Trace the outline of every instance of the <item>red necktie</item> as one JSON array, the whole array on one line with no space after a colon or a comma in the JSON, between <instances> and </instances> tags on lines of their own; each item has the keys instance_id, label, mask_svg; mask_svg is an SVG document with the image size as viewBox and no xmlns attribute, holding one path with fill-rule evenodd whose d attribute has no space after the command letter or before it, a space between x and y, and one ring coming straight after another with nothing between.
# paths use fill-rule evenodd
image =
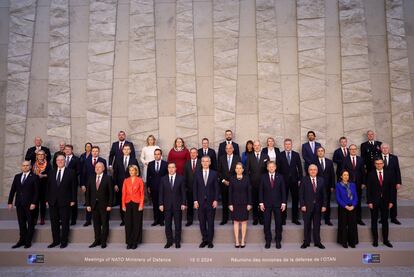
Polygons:
<instances>
[{"instance_id":1,"label":"red necktie","mask_svg":"<svg viewBox=\"0 0 414 277\"><path fill-rule=\"evenodd\" d=\"M347 155L347 149L345 148L343 148L343 153L345 158Z\"/></svg>"},{"instance_id":2,"label":"red necktie","mask_svg":"<svg viewBox=\"0 0 414 277\"><path fill-rule=\"evenodd\" d=\"M316 192L316 185L315 180L313 177L312 180L313 191Z\"/></svg>"},{"instance_id":3,"label":"red necktie","mask_svg":"<svg viewBox=\"0 0 414 277\"><path fill-rule=\"evenodd\" d=\"M354 171L356 167L355 157L352 157L352 167Z\"/></svg>"},{"instance_id":4,"label":"red necktie","mask_svg":"<svg viewBox=\"0 0 414 277\"><path fill-rule=\"evenodd\" d=\"M195 169L195 160L193 160L192 165L192 170L194 173Z\"/></svg>"},{"instance_id":5,"label":"red necktie","mask_svg":"<svg viewBox=\"0 0 414 277\"><path fill-rule=\"evenodd\" d=\"M119 144L119 148L120 152L122 152L123 144L121 141Z\"/></svg>"},{"instance_id":6,"label":"red necktie","mask_svg":"<svg viewBox=\"0 0 414 277\"><path fill-rule=\"evenodd\" d=\"M271 181L271 188L274 188L275 183L274 180L273 174L271 174L270 183Z\"/></svg>"},{"instance_id":7,"label":"red necktie","mask_svg":"<svg viewBox=\"0 0 414 277\"><path fill-rule=\"evenodd\" d=\"M97 160L95 157L93 160L93 166L95 167Z\"/></svg>"},{"instance_id":8,"label":"red necktie","mask_svg":"<svg viewBox=\"0 0 414 277\"><path fill-rule=\"evenodd\" d=\"M382 173L383 172L379 171L379 181L381 188L383 183L383 178Z\"/></svg>"}]
</instances>

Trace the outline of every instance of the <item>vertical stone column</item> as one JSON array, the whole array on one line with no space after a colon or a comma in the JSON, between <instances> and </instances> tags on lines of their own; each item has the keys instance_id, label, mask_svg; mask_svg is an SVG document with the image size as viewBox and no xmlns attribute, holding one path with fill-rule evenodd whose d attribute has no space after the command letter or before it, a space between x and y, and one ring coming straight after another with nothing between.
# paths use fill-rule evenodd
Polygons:
<instances>
[{"instance_id":1,"label":"vertical stone column","mask_svg":"<svg viewBox=\"0 0 414 277\"><path fill-rule=\"evenodd\" d=\"M155 58L155 36L154 13L154 5L153 1L141 0L131 0L130 4L129 29L129 69L128 76L129 80L128 99L128 121L131 135L130 138L141 148L147 136L151 133L158 138L159 125L158 120L157 89Z\"/></svg>"},{"instance_id":2,"label":"vertical stone column","mask_svg":"<svg viewBox=\"0 0 414 277\"><path fill-rule=\"evenodd\" d=\"M5 128L4 156L7 157L7 163L4 163L3 182L3 193L7 193L24 154L24 143L26 127L30 80L31 60L33 47L33 43L37 1L32 0L23 2L17 1L11 1L9 9L9 29L7 65L7 72L8 76L7 81Z\"/></svg>"},{"instance_id":3,"label":"vertical stone column","mask_svg":"<svg viewBox=\"0 0 414 277\"><path fill-rule=\"evenodd\" d=\"M403 0L386 0L386 18L388 49L388 62L390 78L391 105L392 115L392 134L393 152L399 157L404 186L398 196L408 197L413 195L414 189L414 180L412 166L414 163L414 148L412 145L414 138L414 125L413 110L412 87L411 87L409 66L407 42L405 29L403 7Z\"/></svg>"},{"instance_id":4,"label":"vertical stone column","mask_svg":"<svg viewBox=\"0 0 414 277\"><path fill-rule=\"evenodd\" d=\"M215 126L214 141L216 145L223 140L225 129L235 130L236 104L237 78L237 74L238 66L237 66L239 34L239 0L214 0L213 5L214 59L214 77L213 81L214 97L214 114Z\"/></svg>"},{"instance_id":5,"label":"vertical stone column","mask_svg":"<svg viewBox=\"0 0 414 277\"><path fill-rule=\"evenodd\" d=\"M306 137L307 132L311 130L315 131L318 140L322 145L326 144L327 121L326 120L326 70L325 61L325 0L308 1L304 0L297 0L298 48L299 89L300 101L300 110L301 136Z\"/></svg>"},{"instance_id":6,"label":"vertical stone column","mask_svg":"<svg viewBox=\"0 0 414 277\"><path fill-rule=\"evenodd\" d=\"M198 138L197 101L195 70L194 37L193 18L193 5L192 0L178 0L176 3L176 136L182 136L188 146L197 146Z\"/></svg>"},{"instance_id":7,"label":"vertical stone column","mask_svg":"<svg viewBox=\"0 0 414 277\"><path fill-rule=\"evenodd\" d=\"M105 157L109 155L110 141L110 133L113 81L114 56L117 6L117 0L90 0L89 34L88 57L87 101L87 139L95 144L100 146L101 150L101 156Z\"/></svg>"},{"instance_id":8,"label":"vertical stone column","mask_svg":"<svg viewBox=\"0 0 414 277\"><path fill-rule=\"evenodd\" d=\"M368 54L368 44L366 26L366 21L364 11L363 0L339 0L340 24L341 46L341 65L342 83L343 105L344 133L349 139L350 143L355 143L358 145L365 140L364 133L369 129L374 129L373 106L373 97L370 78Z\"/></svg>"},{"instance_id":9,"label":"vertical stone column","mask_svg":"<svg viewBox=\"0 0 414 277\"><path fill-rule=\"evenodd\" d=\"M69 40L70 36L69 19L69 0L52 0L50 6L50 21L49 40L50 46L48 94L48 112L47 131L48 139L53 145L57 145L60 140L71 143L71 130L70 73Z\"/></svg>"}]
</instances>

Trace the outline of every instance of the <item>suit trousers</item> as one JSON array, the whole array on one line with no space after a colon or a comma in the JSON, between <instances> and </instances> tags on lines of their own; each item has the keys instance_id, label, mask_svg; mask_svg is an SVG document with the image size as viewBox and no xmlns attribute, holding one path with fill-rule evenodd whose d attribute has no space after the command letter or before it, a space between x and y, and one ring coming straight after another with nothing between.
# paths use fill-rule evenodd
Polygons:
<instances>
[{"instance_id":1,"label":"suit trousers","mask_svg":"<svg viewBox=\"0 0 414 277\"><path fill-rule=\"evenodd\" d=\"M26 244L30 244L32 240L34 232L34 228L35 224L34 219L34 211L30 210L30 206L17 206L16 209L19 227L19 242Z\"/></svg>"},{"instance_id":2,"label":"suit trousers","mask_svg":"<svg viewBox=\"0 0 414 277\"><path fill-rule=\"evenodd\" d=\"M168 244L169 243L173 243L173 240L176 244L181 242L182 220L182 211L180 210L172 209L168 209L164 211L165 221L165 232ZM174 220L175 233L173 239L172 222Z\"/></svg>"},{"instance_id":3,"label":"suit trousers","mask_svg":"<svg viewBox=\"0 0 414 277\"><path fill-rule=\"evenodd\" d=\"M397 219L397 214L398 216L397 209L397 191L396 186L392 185L393 195L395 195L395 197L392 202L393 203L393 207L390 210L390 216L391 220L393 220Z\"/></svg>"},{"instance_id":4,"label":"suit trousers","mask_svg":"<svg viewBox=\"0 0 414 277\"><path fill-rule=\"evenodd\" d=\"M321 215L321 207L315 204L311 210L309 207L305 207L307 208L306 213L305 211L303 215L304 223L304 243L306 244L310 244L311 240L311 232L313 235L313 240L314 244L319 244L321 241L320 235Z\"/></svg>"},{"instance_id":5,"label":"suit trousers","mask_svg":"<svg viewBox=\"0 0 414 277\"><path fill-rule=\"evenodd\" d=\"M253 219L254 221L258 220L262 221L263 219L263 213L259 208L259 186L252 185L252 191L251 189L252 197L252 203Z\"/></svg>"},{"instance_id":6,"label":"suit trousers","mask_svg":"<svg viewBox=\"0 0 414 277\"><path fill-rule=\"evenodd\" d=\"M109 218L110 212L106 211L107 206L106 205L102 205L97 201L94 208L92 212L93 223L95 239L95 242L106 243L107 241L108 236L109 232Z\"/></svg>"},{"instance_id":7,"label":"suit trousers","mask_svg":"<svg viewBox=\"0 0 414 277\"><path fill-rule=\"evenodd\" d=\"M49 210L52 232L53 242L58 243L68 243L69 229L70 211L71 207L69 206L64 206L60 207L57 205L52 205L54 206L49 206Z\"/></svg>"},{"instance_id":8,"label":"suit trousers","mask_svg":"<svg viewBox=\"0 0 414 277\"><path fill-rule=\"evenodd\" d=\"M382 197L378 203L379 204L374 205L372 210L370 210L371 214L371 231L373 236L373 240L378 243L378 223L379 211L380 213L382 224L382 232L383 240L384 242L388 241L389 228L388 217L389 211L388 207L388 203L385 202L383 198Z\"/></svg>"},{"instance_id":9,"label":"suit trousers","mask_svg":"<svg viewBox=\"0 0 414 277\"><path fill-rule=\"evenodd\" d=\"M289 183L285 183L287 184L286 193L286 198L288 201L289 191L292 199L292 213L291 218L292 222L298 220L299 218L299 187L297 182L293 182ZM282 214L282 222L285 222L287 218L287 207L284 212Z\"/></svg>"},{"instance_id":10,"label":"suit trousers","mask_svg":"<svg viewBox=\"0 0 414 277\"><path fill-rule=\"evenodd\" d=\"M271 242L272 240L271 225L272 218L272 214L274 216L275 224L275 239L277 243L280 243L282 239L282 214L280 208L281 207L266 207L265 205L264 218L264 225L265 241L267 242Z\"/></svg>"},{"instance_id":11,"label":"suit trousers","mask_svg":"<svg viewBox=\"0 0 414 277\"><path fill-rule=\"evenodd\" d=\"M187 209L187 222L193 222L194 216L193 193L193 191L187 188L186 194L187 198L187 204L188 202Z\"/></svg>"},{"instance_id":12,"label":"suit trousers","mask_svg":"<svg viewBox=\"0 0 414 277\"><path fill-rule=\"evenodd\" d=\"M139 203L130 202L126 204L125 223L126 243L129 245L138 244L142 242L142 238L143 216L143 211L138 211Z\"/></svg>"},{"instance_id":13,"label":"suit trousers","mask_svg":"<svg viewBox=\"0 0 414 277\"><path fill-rule=\"evenodd\" d=\"M226 222L229 218L229 187L222 183L220 185L221 192L222 210L222 221Z\"/></svg>"},{"instance_id":14,"label":"suit trousers","mask_svg":"<svg viewBox=\"0 0 414 277\"><path fill-rule=\"evenodd\" d=\"M213 241L214 233L214 221L216 209L213 209L210 203L207 203L207 201L202 201L200 204L198 211L198 215L200 227L200 229L202 236L202 240L205 242L211 242Z\"/></svg>"},{"instance_id":15,"label":"suit trousers","mask_svg":"<svg viewBox=\"0 0 414 277\"><path fill-rule=\"evenodd\" d=\"M154 222L161 223L165 222L164 221L164 213L159 210L159 192L160 191L151 189L150 194L152 201L153 206L153 210Z\"/></svg>"}]
</instances>

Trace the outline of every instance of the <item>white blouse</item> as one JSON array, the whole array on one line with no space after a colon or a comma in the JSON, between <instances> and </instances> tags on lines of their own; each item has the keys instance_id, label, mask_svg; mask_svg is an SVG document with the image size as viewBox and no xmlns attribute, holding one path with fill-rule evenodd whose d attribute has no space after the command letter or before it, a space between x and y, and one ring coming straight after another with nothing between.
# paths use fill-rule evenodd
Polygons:
<instances>
[{"instance_id":1,"label":"white blouse","mask_svg":"<svg viewBox=\"0 0 414 277\"><path fill-rule=\"evenodd\" d=\"M276 153L274 149L274 148L269 149L268 147L268 155L270 160L272 161L276 161Z\"/></svg>"}]
</instances>

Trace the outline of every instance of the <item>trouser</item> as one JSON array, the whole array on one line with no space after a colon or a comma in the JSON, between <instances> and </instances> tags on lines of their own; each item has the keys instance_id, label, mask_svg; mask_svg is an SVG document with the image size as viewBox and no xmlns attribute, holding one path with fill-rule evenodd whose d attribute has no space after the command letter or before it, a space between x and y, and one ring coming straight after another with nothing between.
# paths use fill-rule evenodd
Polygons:
<instances>
[{"instance_id":1,"label":"trouser","mask_svg":"<svg viewBox=\"0 0 414 277\"><path fill-rule=\"evenodd\" d=\"M213 240L214 234L214 221L216 209L211 208L211 203L207 203L207 201L203 201L200 205L199 209L198 210L198 215L201 233L203 242L210 242L210 244Z\"/></svg>"},{"instance_id":2,"label":"trouser","mask_svg":"<svg viewBox=\"0 0 414 277\"><path fill-rule=\"evenodd\" d=\"M311 238L311 232L313 235L313 240L314 244L318 244L321 242L320 235L320 231L321 211L321 207L317 206L314 205L311 210L309 207L305 207L308 209L304 213L303 220L304 218L304 243L306 244L310 244Z\"/></svg>"},{"instance_id":3,"label":"trouser","mask_svg":"<svg viewBox=\"0 0 414 277\"><path fill-rule=\"evenodd\" d=\"M167 240L168 243L172 243L174 241L176 243L180 243L181 241L182 220L182 211L180 210L168 209L169 210L165 210L164 214L165 218L165 232ZM173 239L172 222L174 219L174 226L175 232L174 237Z\"/></svg>"},{"instance_id":4,"label":"trouser","mask_svg":"<svg viewBox=\"0 0 414 277\"><path fill-rule=\"evenodd\" d=\"M159 210L159 191L154 189L151 189L150 194L152 201L153 206L153 210L154 222L160 223L159 224L164 222L164 213Z\"/></svg>"},{"instance_id":5,"label":"trouser","mask_svg":"<svg viewBox=\"0 0 414 277\"><path fill-rule=\"evenodd\" d=\"M221 188L221 192L222 208L222 220L223 222L227 222L229 217L229 190L228 186L227 186L222 183L220 184Z\"/></svg>"},{"instance_id":6,"label":"trouser","mask_svg":"<svg viewBox=\"0 0 414 277\"><path fill-rule=\"evenodd\" d=\"M378 221L379 213L378 215L379 211L381 215L382 227L382 232L383 240L384 242L388 241L389 228L388 219L388 214L389 212L388 205L390 203L386 203L382 197L379 202L373 206L373 209L371 209L371 229L373 237L374 242L378 242Z\"/></svg>"},{"instance_id":7,"label":"trouser","mask_svg":"<svg viewBox=\"0 0 414 277\"><path fill-rule=\"evenodd\" d=\"M259 186L252 185L252 205L253 217L253 221L258 221L256 220L262 221L263 219L263 213L259 208Z\"/></svg>"},{"instance_id":8,"label":"trouser","mask_svg":"<svg viewBox=\"0 0 414 277\"><path fill-rule=\"evenodd\" d=\"M36 224L38 220L39 214L40 212L40 219L43 220L45 219L46 211L46 183L45 185L42 181L40 184L39 182L38 200L38 204L37 204L33 214L34 214L34 218L33 220L34 224Z\"/></svg>"},{"instance_id":9,"label":"trouser","mask_svg":"<svg viewBox=\"0 0 414 277\"><path fill-rule=\"evenodd\" d=\"M34 228L35 224L34 219L34 211L30 210L30 206L17 206L16 209L19 227L19 242L22 243L27 244L31 244L34 232Z\"/></svg>"},{"instance_id":10,"label":"trouser","mask_svg":"<svg viewBox=\"0 0 414 277\"><path fill-rule=\"evenodd\" d=\"M330 221L331 209L331 189L330 187L326 187L327 195L327 200L326 211L325 211L323 216L325 221Z\"/></svg>"},{"instance_id":11,"label":"trouser","mask_svg":"<svg viewBox=\"0 0 414 277\"><path fill-rule=\"evenodd\" d=\"M86 222L89 222L90 223L92 219L92 212L88 212L85 207L85 218ZM86 191L85 193L85 200L86 198Z\"/></svg>"},{"instance_id":12,"label":"trouser","mask_svg":"<svg viewBox=\"0 0 414 277\"><path fill-rule=\"evenodd\" d=\"M70 206L66 206L60 207L57 205L52 205L54 206L49 206L49 209L51 225L53 241L55 243L68 243L69 229L70 210Z\"/></svg>"},{"instance_id":13,"label":"trouser","mask_svg":"<svg viewBox=\"0 0 414 277\"><path fill-rule=\"evenodd\" d=\"M276 243L280 243L282 239L282 214L280 208L281 207L265 207L264 216L264 225L265 241L270 243L272 239L271 227L272 215L273 214L275 222L275 237Z\"/></svg>"},{"instance_id":14,"label":"trouser","mask_svg":"<svg viewBox=\"0 0 414 277\"><path fill-rule=\"evenodd\" d=\"M126 203L125 223L126 243L129 245L138 244L142 242L142 231L143 211L139 211L138 208L139 208L139 204L132 202Z\"/></svg>"},{"instance_id":15,"label":"trouser","mask_svg":"<svg viewBox=\"0 0 414 277\"><path fill-rule=\"evenodd\" d=\"M397 190L395 186L393 184L392 189L393 191L393 195L395 195L395 199L393 199L392 204L393 202L393 206L390 210L390 216L391 220L393 220L397 219L397 214L398 216L397 209Z\"/></svg>"},{"instance_id":16,"label":"trouser","mask_svg":"<svg viewBox=\"0 0 414 277\"><path fill-rule=\"evenodd\" d=\"M108 236L109 232L109 216L110 212L106 211L107 206L102 205L97 201L94 208L92 212L93 220L94 233L95 237L95 242L106 243L107 241Z\"/></svg>"},{"instance_id":17,"label":"trouser","mask_svg":"<svg viewBox=\"0 0 414 277\"><path fill-rule=\"evenodd\" d=\"M362 198L362 189L361 184L357 184L356 186L358 199L356 207L356 215L357 221L362 221L362 213L361 204Z\"/></svg>"},{"instance_id":18,"label":"trouser","mask_svg":"<svg viewBox=\"0 0 414 277\"><path fill-rule=\"evenodd\" d=\"M346 209L339 206L338 209L338 242L342 244L347 244L355 246L358 242L357 224L356 217L356 213L355 209L351 211L346 210Z\"/></svg>"},{"instance_id":19,"label":"trouser","mask_svg":"<svg viewBox=\"0 0 414 277\"><path fill-rule=\"evenodd\" d=\"M187 187L187 193L186 191L187 199L187 204L188 202L187 211L187 222L193 222L194 216L193 193L192 189L188 189Z\"/></svg>"},{"instance_id":20,"label":"trouser","mask_svg":"<svg viewBox=\"0 0 414 277\"><path fill-rule=\"evenodd\" d=\"M292 213L291 218L292 222L298 220L299 216L299 207L298 209L299 203L299 189L298 182L291 182L287 184L286 195L286 199L288 199L289 193L289 191L292 199ZM282 222L285 222L287 218L287 207L284 212L282 214Z\"/></svg>"}]
</instances>

